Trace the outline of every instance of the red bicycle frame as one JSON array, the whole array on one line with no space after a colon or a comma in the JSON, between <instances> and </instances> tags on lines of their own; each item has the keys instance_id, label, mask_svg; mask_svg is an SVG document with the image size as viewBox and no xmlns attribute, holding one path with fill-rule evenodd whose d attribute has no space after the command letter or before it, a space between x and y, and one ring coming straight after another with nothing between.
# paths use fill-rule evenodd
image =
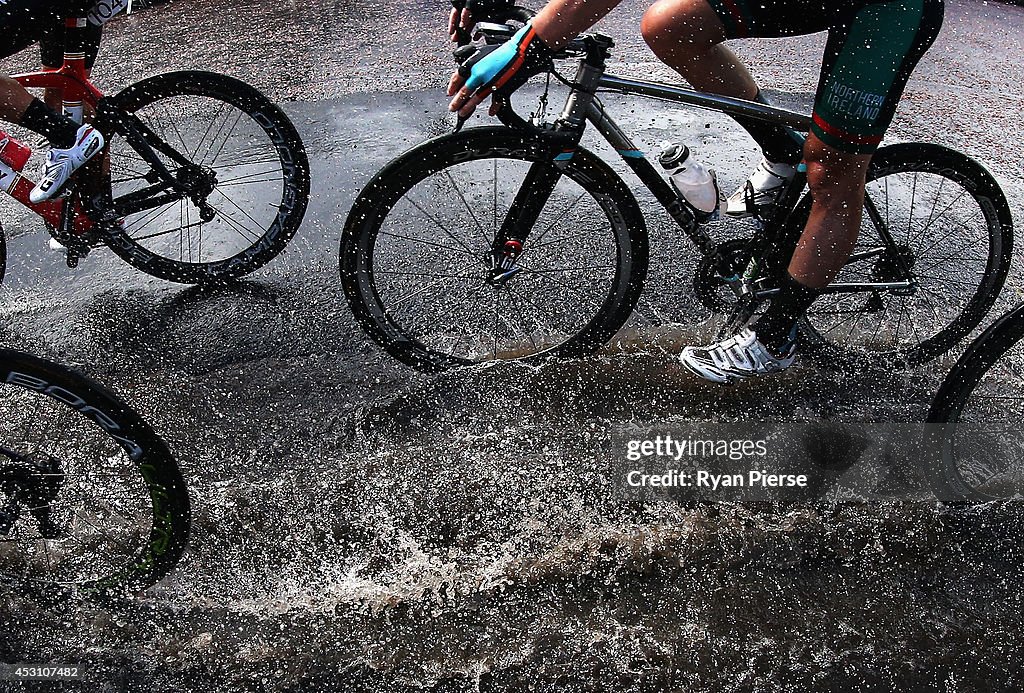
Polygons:
<instances>
[{"instance_id":1,"label":"red bicycle frame","mask_svg":"<svg viewBox=\"0 0 1024 693\"><path fill-rule=\"evenodd\" d=\"M87 106L93 112L103 95L89 80L85 62L85 52L65 52L63 64L59 69L13 75L13 79L26 88L53 88L63 90L64 113L81 123ZM35 183L0 160L0 188L41 217L54 228L60 228L63 222L65 198L57 198L36 204L29 201L29 194ZM80 205L75 203L72 231L78 234L87 233L94 224L82 210ZM69 35L76 29L83 29L88 21L84 18L73 18L65 20Z\"/></svg>"}]
</instances>

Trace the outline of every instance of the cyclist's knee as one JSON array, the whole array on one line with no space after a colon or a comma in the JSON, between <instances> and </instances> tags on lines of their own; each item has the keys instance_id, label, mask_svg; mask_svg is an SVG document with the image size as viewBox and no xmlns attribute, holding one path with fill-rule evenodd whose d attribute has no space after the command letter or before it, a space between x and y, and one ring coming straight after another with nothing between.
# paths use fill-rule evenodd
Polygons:
<instances>
[{"instance_id":1,"label":"cyclist's knee","mask_svg":"<svg viewBox=\"0 0 1024 693\"><path fill-rule=\"evenodd\" d=\"M804 161L807 166L807 183L814 199L818 203L830 206L844 207L861 196L865 182L871 155L845 152L825 144L812 135L808 139L804 149Z\"/></svg>"},{"instance_id":2,"label":"cyclist's knee","mask_svg":"<svg viewBox=\"0 0 1024 693\"><path fill-rule=\"evenodd\" d=\"M641 23L641 32L646 42L657 55L699 55L726 39L724 28L711 7L706 0L658 0L644 14Z\"/></svg>"}]
</instances>

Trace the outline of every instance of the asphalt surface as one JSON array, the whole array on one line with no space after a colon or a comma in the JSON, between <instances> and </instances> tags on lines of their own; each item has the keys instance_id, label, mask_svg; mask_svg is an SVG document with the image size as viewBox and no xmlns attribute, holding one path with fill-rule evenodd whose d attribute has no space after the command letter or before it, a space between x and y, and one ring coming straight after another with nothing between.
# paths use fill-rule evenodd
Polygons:
<instances>
[{"instance_id":1,"label":"asphalt surface","mask_svg":"<svg viewBox=\"0 0 1024 693\"><path fill-rule=\"evenodd\" d=\"M348 310L337 275L337 246L344 219L360 187L394 155L452 126L442 94L452 63L441 29L447 11L432 2L202 2L164 4L112 24L102 50L96 81L111 92L148 75L176 69L204 69L237 75L283 105L304 138L312 166L312 196L304 225L285 254L236 287L203 292L145 277L108 253L96 253L71 272L46 247L46 233L16 209L2 207L10 261L1 297L7 343L77 366L114 387L146 415L173 447L189 480L195 523L191 547L177 572L129 608L112 610L88 604L43 606L13 595L0 598L0 661L87 661L103 684L88 690L728 690L1014 690L1021 679L1021 507L1013 503L966 511L942 511L928 498L839 507L759 508L640 503L609 488L607 462L592 455L593 443L624 422L763 419L919 420L951 362L950 357L912 373L846 372L807 365L774 380L724 391L695 381L672 362L677 347L710 329L686 292L693 265L677 260L683 241L662 212L651 209L652 267L637 338L590 359L533 369L506 364L428 378L396 365L363 335ZM1021 85L1024 81L1024 8L962 0L948 4L945 29L908 86L889 139L938 141L977 157L998 176L1018 221L1024 206ZM609 98L615 116L647 150L672 137L697 143L729 183L740 181L757 159L753 144L720 116ZM737 44L765 89L781 104L806 109L813 94L823 36ZM613 72L671 80L673 75L646 51L636 27L646 4L628 1L600 25L617 39ZM1018 258L994 314L1020 300ZM7 59L9 71L31 67L33 55Z\"/></svg>"}]
</instances>

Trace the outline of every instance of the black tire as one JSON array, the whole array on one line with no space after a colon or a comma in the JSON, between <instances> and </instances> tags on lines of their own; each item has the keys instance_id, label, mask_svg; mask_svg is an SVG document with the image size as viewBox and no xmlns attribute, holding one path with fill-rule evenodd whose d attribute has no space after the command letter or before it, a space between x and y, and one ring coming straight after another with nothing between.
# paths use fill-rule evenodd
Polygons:
<instances>
[{"instance_id":1,"label":"black tire","mask_svg":"<svg viewBox=\"0 0 1024 693\"><path fill-rule=\"evenodd\" d=\"M945 502L984 502L1003 499L1024 493L1024 368L1024 304L998 319L972 343L943 382L929 409L927 432L932 447L927 459L929 480L936 495Z\"/></svg>"},{"instance_id":2,"label":"black tire","mask_svg":"<svg viewBox=\"0 0 1024 693\"><path fill-rule=\"evenodd\" d=\"M884 147L875 154L868 175L868 195L892 232L893 241L905 251L917 289L911 295L900 295L894 292L827 294L816 300L802 326L805 344L820 355L831 358L861 354L875 358L883 356L912 366L922 364L948 351L977 327L994 303L1004 283L1010 264L1013 242L1012 219L1007 201L995 179L981 164L960 153L939 145L911 143ZM908 273L886 253L870 261L849 262L835 281L903 281ZM857 251L884 247L866 208ZM802 200L794 217L802 230L811 206L809 195ZM916 201L928 196L927 188L934 192L934 203L927 217ZM899 203L909 195L907 218L900 218ZM958 252L970 253L971 257L957 257Z\"/></svg>"},{"instance_id":3,"label":"black tire","mask_svg":"<svg viewBox=\"0 0 1024 693\"><path fill-rule=\"evenodd\" d=\"M348 216L340 247L340 271L348 302L363 328L396 359L423 371L437 371L487 360L577 357L591 354L605 344L627 320L643 288L648 259L647 229L635 199L619 176L592 154L580 148L569 162L543 212L525 246L520 264L534 263L499 288L484 283L485 255L491 250L492 234L518 187L518 175L535 162L550 162L560 150L546 140L499 127L486 127L443 136L420 145L388 164L362 191ZM409 297L392 296L392 289L402 281L416 290L417 307L404 305ZM491 309L476 310L490 301L493 305L492 345L488 347L486 331L492 317ZM411 215L400 236L392 230L403 221L403 209ZM566 260L582 264L553 267L542 263ZM562 292L572 292L568 307L558 303ZM426 197L416 188L422 183L428 192L436 185L438 191ZM440 267L440 274L424 272L432 261ZM572 285L550 277L558 274L573 278ZM453 260L460 265L459 275L450 274ZM484 206L470 206L469 198L484 200ZM416 272L398 271L413 261ZM542 240L558 224L554 240ZM432 215L422 207L441 205ZM575 294L592 285L591 295ZM392 238L400 243L392 252ZM420 197L406 197L411 190Z\"/></svg>"},{"instance_id":4,"label":"black tire","mask_svg":"<svg viewBox=\"0 0 1024 693\"><path fill-rule=\"evenodd\" d=\"M252 273L280 254L302 223L309 197L310 176L308 159L299 135L283 111L254 88L234 78L209 72L185 71L158 75L134 84L113 97L114 115L98 124L110 142L114 200L154 183L144 177L153 169L117 133L117 112L131 112L199 167L218 176L216 183L205 198L217 211L217 217L200 225L199 213L194 201L173 202L130 215L106 243L123 259L144 272L170 281L198 284L227 280ZM186 167L162 155L161 160L176 177L182 175ZM177 209L181 222L175 237L173 216ZM210 241L210 233L218 233L218 240ZM227 151L228 161L217 161ZM241 157L231 163L232 154ZM159 230L170 224L171 231Z\"/></svg>"},{"instance_id":5,"label":"black tire","mask_svg":"<svg viewBox=\"0 0 1024 693\"><path fill-rule=\"evenodd\" d=\"M0 225L0 284L5 277L6 273L7 256L6 235L2 225Z\"/></svg>"},{"instance_id":6,"label":"black tire","mask_svg":"<svg viewBox=\"0 0 1024 693\"><path fill-rule=\"evenodd\" d=\"M42 598L126 596L156 583L176 565L187 544L190 519L189 499L183 477L166 444L138 414L106 388L71 370L21 352L0 349L0 514L18 499L20 510L10 527L0 527L0 584ZM34 461L30 483L11 481L24 471L28 459ZM57 485L40 497L40 480L55 479ZM29 510L45 511L49 525Z\"/></svg>"}]
</instances>

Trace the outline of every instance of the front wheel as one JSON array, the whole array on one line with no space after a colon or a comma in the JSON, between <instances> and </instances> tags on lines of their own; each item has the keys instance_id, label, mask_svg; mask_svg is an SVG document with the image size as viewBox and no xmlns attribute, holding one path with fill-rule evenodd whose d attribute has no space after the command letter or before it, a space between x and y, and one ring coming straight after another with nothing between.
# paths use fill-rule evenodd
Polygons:
<instances>
[{"instance_id":1,"label":"front wheel","mask_svg":"<svg viewBox=\"0 0 1024 693\"><path fill-rule=\"evenodd\" d=\"M835 284L885 286L890 287L845 293L826 293L813 304L802 326L805 339L825 355L865 354L894 357L915 366L945 353L977 326L996 300L1008 272L1012 248L1012 220L1006 198L990 173L973 159L947 148L930 144L900 144L879 149L870 166L861 231L854 252L835 280ZM805 224L812 203L807 195L794 215L797 224Z\"/></svg>"},{"instance_id":2,"label":"front wheel","mask_svg":"<svg viewBox=\"0 0 1024 693\"><path fill-rule=\"evenodd\" d=\"M42 598L60 599L69 596L123 596L157 583L176 564L186 545L189 526L189 503L184 480L166 445L144 420L110 391L71 370L20 352L0 349L0 587Z\"/></svg>"},{"instance_id":3,"label":"front wheel","mask_svg":"<svg viewBox=\"0 0 1024 693\"><path fill-rule=\"evenodd\" d=\"M299 135L283 111L254 88L226 75L186 70L151 77L125 89L106 104L99 127L108 138L113 208L121 211L106 242L115 253L140 270L170 281L199 284L238 277L259 269L281 252L300 226L308 202L310 181L308 159ZM127 132L145 133L149 149L129 140ZM146 158L155 153L158 163Z\"/></svg>"},{"instance_id":4,"label":"front wheel","mask_svg":"<svg viewBox=\"0 0 1024 693\"><path fill-rule=\"evenodd\" d=\"M515 200L530 199L529 190L521 191L530 175L550 173L559 150L545 140L498 127L472 129L432 140L390 162L362 191L347 218L340 249L340 270L348 302L365 330L394 357L414 367L431 372L485 361L590 355L612 337L629 316L643 287L648 257L646 229L636 201L621 179L605 164L585 150L578 149L562 170L533 227L515 231L524 241L520 252L503 266L495 265L495 238Z\"/></svg>"}]
</instances>

